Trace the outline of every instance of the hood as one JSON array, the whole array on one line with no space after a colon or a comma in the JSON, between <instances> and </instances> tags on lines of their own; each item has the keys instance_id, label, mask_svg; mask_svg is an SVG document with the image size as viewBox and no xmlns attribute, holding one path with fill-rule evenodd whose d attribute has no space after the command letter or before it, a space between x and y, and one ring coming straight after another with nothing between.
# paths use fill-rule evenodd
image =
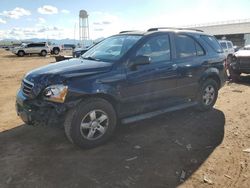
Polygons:
<instances>
[{"instance_id":1,"label":"hood","mask_svg":"<svg viewBox=\"0 0 250 188\"><path fill-rule=\"evenodd\" d=\"M62 61L44 66L33 70L29 72L25 75L25 79L29 81L30 82L34 83L34 95L38 95L42 88L43 88L49 85L55 84L59 84L63 83L69 78L87 76L106 72L111 70L112 66L112 64L110 63L98 61L80 59L75 58L68 60Z\"/></svg>"},{"instance_id":2,"label":"hood","mask_svg":"<svg viewBox=\"0 0 250 188\"><path fill-rule=\"evenodd\" d=\"M21 49L23 49L23 47L19 47L21 46L17 47L12 47L11 50L15 51Z\"/></svg>"},{"instance_id":3,"label":"hood","mask_svg":"<svg viewBox=\"0 0 250 188\"><path fill-rule=\"evenodd\" d=\"M237 57L250 57L250 50L241 50L237 51L234 55Z\"/></svg>"},{"instance_id":4,"label":"hood","mask_svg":"<svg viewBox=\"0 0 250 188\"><path fill-rule=\"evenodd\" d=\"M110 63L98 61L80 59L78 58L73 58L75 59L71 59L62 61L44 66L33 70L28 73L27 73L26 77L30 82L34 81L31 79L41 75L57 75L63 77L67 77L65 78L72 77L83 76L93 74L104 72L106 72L110 70L112 66L112 64Z\"/></svg>"}]
</instances>

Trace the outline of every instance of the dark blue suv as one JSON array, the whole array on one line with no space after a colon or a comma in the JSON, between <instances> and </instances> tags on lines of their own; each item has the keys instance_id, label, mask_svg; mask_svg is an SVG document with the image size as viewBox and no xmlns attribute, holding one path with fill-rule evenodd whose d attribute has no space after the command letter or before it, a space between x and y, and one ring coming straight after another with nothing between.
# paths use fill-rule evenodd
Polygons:
<instances>
[{"instance_id":1,"label":"dark blue suv","mask_svg":"<svg viewBox=\"0 0 250 188\"><path fill-rule=\"evenodd\" d=\"M26 124L52 124L59 123L63 125L68 139L73 143L83 148L89 148L94 147L108 140L114 131L118 122L128 123L152 117L167 112L194 106L201 111L205 111L211 109L215 103L218 95L218 90L225 84L225 64L226 59L220 46L215 37L196 30L191 30L167 28L153 28L145 32L127 31L107 38L89 50L78 59L72 59L52 64L33 70L25 75L20 90L17 95L16 104L17 113Z\"/></svg>"}]
</instances>

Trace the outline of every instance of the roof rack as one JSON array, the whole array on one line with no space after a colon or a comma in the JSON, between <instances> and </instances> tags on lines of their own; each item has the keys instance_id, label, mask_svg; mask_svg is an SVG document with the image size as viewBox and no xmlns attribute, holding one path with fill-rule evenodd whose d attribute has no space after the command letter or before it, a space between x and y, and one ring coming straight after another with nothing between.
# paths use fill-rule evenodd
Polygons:
<instances>
[{"instance_id":1,"label":"roof rack","mask_svg":"<svg viewBox=\"0 0 250 188\"><path fill-rule=\"evenodd\" d=\"M136 32L138 30L128 30L124 31L121 31L119 34L131 32Z\"/></svg>"},{"instance_id":2,"label":"roof rack","mask_svg":"<svg viewBox=\"0 0 250 188\"><path fill-rule=\"evenodd\" d=\"M147 30L148 32L161 30L162 29L168 29L183 30L188 30L200 32L204 32L205 31L193 28L182 28L168 27L160 27L156 28L151 28Z\"/></svg>"}]
</instances>

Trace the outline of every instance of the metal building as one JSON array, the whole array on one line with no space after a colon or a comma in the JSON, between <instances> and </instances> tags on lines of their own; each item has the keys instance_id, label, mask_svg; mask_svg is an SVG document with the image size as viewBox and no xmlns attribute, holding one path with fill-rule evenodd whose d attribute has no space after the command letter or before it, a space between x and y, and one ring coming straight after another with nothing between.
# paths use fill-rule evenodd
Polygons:
<instances>
[{"instance_id":1,"label":"metal building","mask_svg":"<svg viewBox=\"0 0 250 188\"><path fill-rule=\"evenodd\" d=\"M241 46L250 45L250 19L246 19L244 20L238 20L223 22L219 22L206 24L198 25L187 26L187 28L194 28L202 30L207 33L210 34L215 35L217 39L224 39L231 40L235 46Z\"/></svg>"}]
</instances>

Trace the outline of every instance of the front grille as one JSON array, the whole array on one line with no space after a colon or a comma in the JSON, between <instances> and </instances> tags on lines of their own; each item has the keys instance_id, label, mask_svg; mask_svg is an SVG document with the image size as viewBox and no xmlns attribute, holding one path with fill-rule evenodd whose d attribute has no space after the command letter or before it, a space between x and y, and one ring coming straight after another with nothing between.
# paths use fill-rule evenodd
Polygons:
<instances>
[{"instance_id":1,"label":"front grille","mask_svg":"<svg viewBox=\"0 0 250 188\"><path fill-rule=\"evenodd\" d=\"M24 95L29 96L31 92L33 87L34 87L34 84L24 79L23 78L22 85L22 91Z\"/></svg>"}]
</instances>

